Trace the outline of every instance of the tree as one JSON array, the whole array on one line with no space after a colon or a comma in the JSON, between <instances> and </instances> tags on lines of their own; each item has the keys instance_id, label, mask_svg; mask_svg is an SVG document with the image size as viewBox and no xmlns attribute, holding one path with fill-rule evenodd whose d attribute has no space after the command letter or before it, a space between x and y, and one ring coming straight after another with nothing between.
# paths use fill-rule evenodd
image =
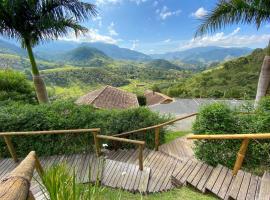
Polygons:
<instances>
[{"instance_id":1,"label":"tree","mask_svg":"<svg viewBox=\"0 0 270 200\"><path fill-rule=\"evenodd\" d=\"M78 24L78 23L96 15L96 10L94 5L89 3L84 3L79 0L0 0L0 34L9 38L15 39L21 42L22 47L27 49L27 50L32 68L32 75L37 97L40 103L45 103L49 102L45 84L39 72L32 49L36 45L44 41L55 39L62 37L68 34L70 30L74 31L76 36L87 31L86 28Z\"/></svg>"},{"instance_id":2,"label":"tree","mask_svg":"<svg viewBox=\"0 0 270 200\"><path fill-rule=\"evenodd\" d=\"M263 23L270 23L270 0L221 0L212 11L203 18L202 23L197 30L195 36L196 37L200 36L208 32L213 32L226 26L234 23L239 24L239 23L244 24L255 24L258 30ZM258 83L255 105L256 106L261 97L265 96L267 92L268 88L270 84L270 53L268 50L264 59ZM270 49L270 45L268 45L267 49Z\"/></svg>"}]
</instances>

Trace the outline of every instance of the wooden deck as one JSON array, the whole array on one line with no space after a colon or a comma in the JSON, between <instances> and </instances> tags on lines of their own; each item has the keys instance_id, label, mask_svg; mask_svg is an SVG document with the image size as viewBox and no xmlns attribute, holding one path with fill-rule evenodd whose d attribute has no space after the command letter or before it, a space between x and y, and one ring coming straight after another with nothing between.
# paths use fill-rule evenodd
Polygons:
<instances>
[{"instance_id":1,"label":"wooden deck","mask_svg":"<svg viewBox=\"0 0 270 200\"><path fill-rule=\"evenodd\" d=\"M62 163L66 163L71 173L75 170L76 178L78 182L83 183L95 182L98 178L102 185L114 188L120 188L132 192L151 193L167 191L176 187L180 187L184 185L190 185L202 192L208 192L212 193L221 199L258 200L270 200L270 176L267 172L262 178L240 170L234 178L231 170L225 167L220 165L213 167L197 160L193 157L193 153L189 145L182 139L178 139L167 144L161 145L159 151L144 149L144 170L140 171L138 165L138 150L132 150L120 149L116 151L110 151L103 157L98 158L93 154L60 155L47 157L39 157L43 167L47 168L55 164ZM0 179L2 179L13 169L18 165L11 159L0 159ZM34 179L31 185L31 189L36 199L45 199L45 195L40 186ZM37 173L33 176L37 177Z\"/></svg>"}]
</instances>

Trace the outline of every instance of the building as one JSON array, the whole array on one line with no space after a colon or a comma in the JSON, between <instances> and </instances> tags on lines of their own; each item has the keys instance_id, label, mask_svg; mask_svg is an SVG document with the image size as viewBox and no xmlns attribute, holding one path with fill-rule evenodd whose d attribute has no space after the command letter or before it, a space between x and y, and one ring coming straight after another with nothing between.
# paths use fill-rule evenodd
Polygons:
<instances>
[{"instance_id":1,"label":"building","mask_svg":"<svg viewBox=\"0 0 270 200\"><path fill-rule=\"evenodd\" d=\"M79 98L75 103L79 105L92 105L97 108L110 109L123 109L130 108L139 107L139 103L138 102L137 97L135 94L127 92L111 86L106 86L102 88L91 92Z\"/></svg>"},{"instance_id":2,"label":"building","mask_svg":"<svg viewBox=\"0 0 270 200\"><path fill-rule=\"evenodd\" d=\"M170 97L158 92L150 91L152 90L147 90L144 95L145 95L146 99L146 104L148 105L163 104L167 104L173 102L173 98Z\"/></svg>"}]
</instances>

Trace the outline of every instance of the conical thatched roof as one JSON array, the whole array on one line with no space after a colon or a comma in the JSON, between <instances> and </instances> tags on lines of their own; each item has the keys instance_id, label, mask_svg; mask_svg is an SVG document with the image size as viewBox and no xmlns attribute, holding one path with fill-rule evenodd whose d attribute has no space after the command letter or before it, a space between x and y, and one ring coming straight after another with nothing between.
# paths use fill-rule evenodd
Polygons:
<instances>
[{"instance_id":1,"label":"conical thatched roof","mask_svg":"<svg viewBox=\"0 0 270 200\"><path fill-rule=\"evenodd\" d=\"M139 105L136 94L130 93L111 86L107 86L100 89L91 92L79 98L75 103L80 105L84 104L85 105L92 105L97 108L116 109L124 109L134 107L138 107Z\"/></svg>"}]
</instances>

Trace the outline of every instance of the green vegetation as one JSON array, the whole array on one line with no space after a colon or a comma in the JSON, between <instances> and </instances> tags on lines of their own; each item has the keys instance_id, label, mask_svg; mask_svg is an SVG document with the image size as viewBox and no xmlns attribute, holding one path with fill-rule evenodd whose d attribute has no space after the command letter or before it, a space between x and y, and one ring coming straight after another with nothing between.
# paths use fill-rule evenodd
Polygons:
<instances>
[{"instance_id":1,"label":"green vegetation","mask_svg":"<svg viewBox=\"0 0 270 200\"><path fill-rule=\"evenodd\" d=\"M269 127L270 117L269 112L270 98L262 100L254 114L242 115L244 114L236 114L240 110L231 109L228 105L216 103L204 107L200 110L193 127L194 134L223 134L228 133L232 134L245 133L266 133L270 131ZM234 165L237 153L240 147L241 141L239 140L199 140L195 142L195 155L200 159L212 165L222 164L230 168ZM255 168L264 168L265 166L269 166L270 160L269 150L270 146L269 140L251 140L249 144L248 151L244 161L244 167L252 170ZM249 111L249 107L247 107L245 111Z\"/></svg>"},{"instance_id":2,"label":"green vegetation","mask_svg":"<svg viewBox=\"0 0 270 200\"><path fill-rule=\"evenodd\" d=\"M190 133L189 131L168 131L167 133L166 131L165 138L165 143L168 143L178 138L183 137Z\"/></svg>"},{"instance_id":3,"label":"green vegetation","mask_svg":"<svg viewBox=\"0 0 270 200\"><path fill-rule=\"evenodd\" d=\"M97 110L90 106L79 106L69 101L57 101L50 104L40 105L36 105L13 103L0 106L0 132L15 131L59 130L64 130L86 128L101 128L101 134L110 135L158 124L168 120L169 119L151 111L147 108L143 107L133 109L119 110ZM31 150L35 150L39 156L45 155L64 154L86 151L91 151L93 146L93 137L91 133L87 134L76 134L54 135L45 135L17 137L12 138L12 141L15 147L18 156L23 157ZM154 148L154 142L153 131L144 137L144 135L136 134L129 137L131 139L145 140L148 148ZM103 141L109 145L109 148L135 148L131 144L123 143L118 143ZM0 157L5 157L9 155L6 145L4 143L3 138L0 138ZM165 140L165 131L161 130L160 139L161 145Z\"/></svg>"},{"instance_id":4,"label":"green vegetation","mask_svg":"<svg viewBox=\"0 0 270 200\"><path fill-rule=\"evenodd\" d=\"M165 70L172 70L170 69L178 70L180 69L179 66L176 65L166 60L162 59L156 59L152 61L151 61L148 63L146 65L147 68L155 68Z\"/></svg>"},{"instance_id":5,"label":"green vegetation","mask_svg":"<svg viewBox=\"0 0 270 200\"><path fill-rule=\"evenodd\" d=\"M198 97L207 98L211 97L216 98L233 98L248 99L252 99L256 96L256 91L260 69L263 59L265 55L265 50L260 49L256 49L251 55L233 60L220 64L217 68L213 68L198 74L192 77L174 85L174 86L168 88L166 91L170 96L181 97Z\"/></svg>"},{"instance_id":6,"label":"green vegetation","mask_svg":"<svg viewBox=\"0 0 270 200\"><path fill-rule=\"evenodd\" d=\"M0 101L10 101L8 100L19 101L29 103L34 103L36 102L34 89L32 85L26 78L24 74L16 71L10 70L0 70Z\"/></svg>"},{"instance_id":7,"label":"green vegetation","mask_svg":"<svg viewBox=\"0 0 270 200\"><path fill-rule=\"evenodd\" d=\"M176 189L172 190L172 191L149 195L133 194L125 191L113 189L101 186L97 183L93 185L89 184L82 185L75 182L75 176L70 175L65 165L57 165L50 168L45 173L42 179L45 186L49 194L50 200L71 200L75 199L88 200L92 199L95 200L127 200L170 200L174 199L183 200L212 200L217 199L209 195L201 194L193 189L187 187L183 187L180 189Z\"/></svg>"}]
</instances>

